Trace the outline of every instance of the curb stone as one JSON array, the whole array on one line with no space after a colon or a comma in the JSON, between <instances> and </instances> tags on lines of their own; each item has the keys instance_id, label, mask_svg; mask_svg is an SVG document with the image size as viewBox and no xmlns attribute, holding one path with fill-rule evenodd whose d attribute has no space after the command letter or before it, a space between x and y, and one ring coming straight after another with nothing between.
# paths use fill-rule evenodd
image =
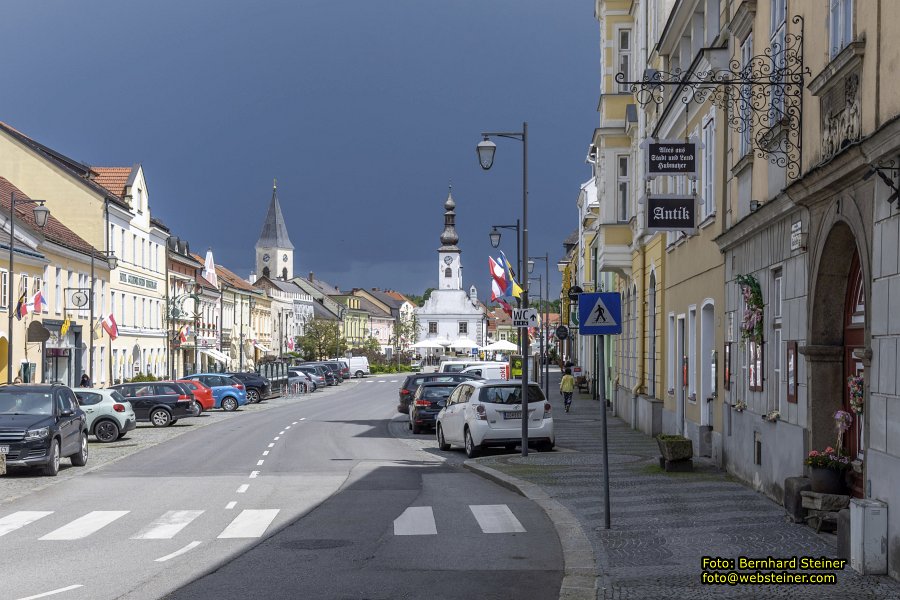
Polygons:
<instances>
[{"instance_id":1,"label":"curb stone","mask_svg":"<svg viewBox=\"0 0 900 600\"><path fill-rule=\"evenodd\" d=\"M481 464L474 460L466 460L463 464L464 468L499 485L535 502L547 515L553 524L562 547L564 564L564 575L560 589L559 600L596 600L598 587L595 555L591 544L581 525L572 513L540 487Z\"/></svg>"}]
</instances>

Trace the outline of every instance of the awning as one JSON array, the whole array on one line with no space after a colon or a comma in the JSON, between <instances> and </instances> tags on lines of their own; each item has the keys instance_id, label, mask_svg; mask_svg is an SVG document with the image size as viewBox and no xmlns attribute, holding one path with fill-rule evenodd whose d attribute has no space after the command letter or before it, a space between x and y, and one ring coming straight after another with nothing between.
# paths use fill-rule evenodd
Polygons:
<instances>
[{"instance_id":1,"label":"awning","mask_svg":"<svg viewBox=\"0 0 900 600\"><path fill-rule=\"evenodd\" d=\"M227 355L215 349L211 349L201 348L200 352L212 358L216 361L226 364L230 362L230 357Z\"/></svg>"},{"instance_id":2,"label":"awning","mask_svg":"<svg viewBox=\"0 0 900 600\"><path fill-rule=\"evenodd\" d=\"M258 349L264 353L274 352L273 351L265 346L259 343L253 343L253 346Z\"/></svg>"}]
</instances>

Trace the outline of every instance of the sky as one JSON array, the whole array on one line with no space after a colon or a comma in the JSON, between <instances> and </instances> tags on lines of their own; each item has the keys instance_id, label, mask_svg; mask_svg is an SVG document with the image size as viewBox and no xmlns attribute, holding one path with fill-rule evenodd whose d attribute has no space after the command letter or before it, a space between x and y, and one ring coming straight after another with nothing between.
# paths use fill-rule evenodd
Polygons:
<instances>
[{"instance_id":1,"label":"sky","mask_svg":"<svg viewBox=\"0 0 900 600\"><path fill-rule=\"evenodd\" d=\"M296 275L311 273L343 289L378 287L418 294L437 285L439 237L443 228L443 205L452 182L466 289L474 283L483 299L490 293L487 256L495 254L487 238L492 224L511 224L522 217L522 143L499 138L494 168L481 170L474 152L482 131L520 131L528 121L529 255L550 257L551 299L558 296L563 239L577 226L578 187L591 176L584 157L598 121L599 31L588 0L245 0L155 0L151 2L45 0L4 3L5 34L0 37L0 119L40 142L81 162L99 166L143 165L153 214L200 254L211 246L218 262L246 278L254 267L254 246L263 225L274 178L292 242ZM514 231L504 231L500 248L514 261L516 250Z\"/></svg>"}]
</instances>

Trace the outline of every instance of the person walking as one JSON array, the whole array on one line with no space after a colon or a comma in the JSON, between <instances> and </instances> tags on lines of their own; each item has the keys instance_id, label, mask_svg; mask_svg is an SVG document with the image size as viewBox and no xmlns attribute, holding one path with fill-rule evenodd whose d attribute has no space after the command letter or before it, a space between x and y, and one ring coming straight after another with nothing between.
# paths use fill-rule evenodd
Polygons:
<instances>
[{"instance_id":1,"label":"person walking","mask_svg":"<svg viewBox=\"0 0 900 600\"><path fill-rule=\"evenodd\" d=\"M571 373L571 368L566 368L560 383L560 391L562 394L564 399L565 411L570 412L570 406L572 401L575 384L575 380Z\"/></svg>"},{"instance_id":2,"label":"person walking","mask_svg":"<svg viewBox=\"0 0 900 600\"><path fill-rule=\"evenodd\" d=\"M80 387L85 388L87 388L92 387L90 378L88 374L84 373L81 378L80 383Z\"/></svg>"}]
</instances>

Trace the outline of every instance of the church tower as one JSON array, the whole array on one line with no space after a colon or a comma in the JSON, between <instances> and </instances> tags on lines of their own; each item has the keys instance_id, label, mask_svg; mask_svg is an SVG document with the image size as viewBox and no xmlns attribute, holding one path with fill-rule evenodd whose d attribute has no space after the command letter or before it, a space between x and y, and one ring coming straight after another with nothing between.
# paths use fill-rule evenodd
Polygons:
<instances>
[{"instance_id":1,"label":"church tower","mask_svg":"<svg viewBox=\"0 0 900 600\"><path fill-rule=\"evenodd\" d=\"M282 214L277 196L277 180L273 185L272 197L260 236L255 246L256 261L255 262L257 275L277 279L289 280L293 278L293 251L294 247L289 238L284 218Z\"/></svg>"},{"instance_id":2,"label":"church tower","mask_svg":"<svg viewBox=\"0 0 900 600\"><path fill-rule=\"evenodd\" d=\"M444 230L440 237L441 246L438 250L439 256L439 290L462 290L462 278L461 251L457 245L459 238L455 228L455 203L452 197L452 187L444 204L445 211L444 220Z\"/></svg>"}]
</instances>

